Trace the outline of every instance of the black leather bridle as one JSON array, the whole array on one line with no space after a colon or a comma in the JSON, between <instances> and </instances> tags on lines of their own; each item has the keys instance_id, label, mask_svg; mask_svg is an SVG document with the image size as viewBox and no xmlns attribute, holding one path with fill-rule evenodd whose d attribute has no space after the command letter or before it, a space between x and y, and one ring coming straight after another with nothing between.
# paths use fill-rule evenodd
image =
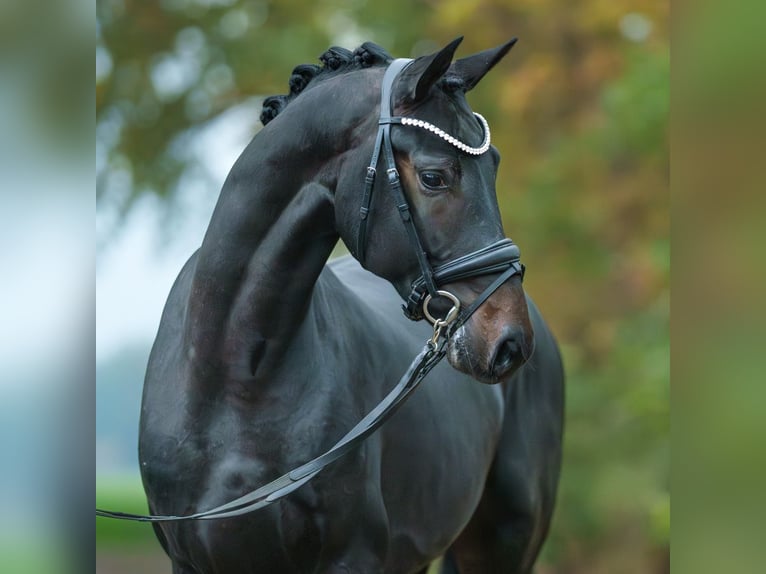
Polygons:
<instances>
[{"instance_id":1,"label":"black leather bridle","mask_svg":"<svg viewBox=\"0 0 766 574\"><path fill-rule=\"evenodd\" d=\"M433 268L424 249L414 222L408 201L404 192L395 162L389 127L394 124L413 124L412 118L391 115L391 99L394 82L401 72L411 63L412 59L396 59L389 65L382 80L379 125L372 156L367 172L360 210L360 222L357 239L356 254L359 261L364 265L367 242L367 229L373 190L382 149L386 168L387 181L421 270L421 275L412 283L411 291L403 308L406 316L415 321L428 317L428 305L432 299L447 296L456 304L454 296L445 295L439 287L458 280L498 273L507 273L506 280L514 275L519 274L523 280L525 268L520 262L520 249L509 239L504 239ZM491 293L481 297L486 300Z\"/></svg>"},{"instance_id":2,"label":"black leather bridle","mask_svg":"<svg viewBox=\"0 0 766 574\"><path fill-rule=\"evenodd\" d=\"M191 520L208 520L234 517L249 513L269 505L292 492L310 480L326 467L356 447L390 418L446 354L448 340L494 292L512 276L518 274L523 279L525 267L519 261L519 248L509 239L504 239L434 268L422 247L396 167L390 139L390 125L403 123L403 117L390 117L390 105L392 86L395 79L411 60L400 59L394 61L385 72L382 87L379 127L374 151L365 182L357 247L357 257L363 262L366 244L366 230L372 192L381 148L384 152L389 186L393 192L397 207L421 267L422 275L414 281L404 311L408 318L415 320L426 318L434 324L434 333L395 386L382 401L326 452L253 491L229 502L208 510L189 515L144 515L97 509L96 516L143 522L171 522ZM497 273L501 274L464 310L456 296L437 287L459 280ZM429 301L439 297L447 297L454 305L444 318L433 318L428 309Z\"/></svg>"}]
</instances>

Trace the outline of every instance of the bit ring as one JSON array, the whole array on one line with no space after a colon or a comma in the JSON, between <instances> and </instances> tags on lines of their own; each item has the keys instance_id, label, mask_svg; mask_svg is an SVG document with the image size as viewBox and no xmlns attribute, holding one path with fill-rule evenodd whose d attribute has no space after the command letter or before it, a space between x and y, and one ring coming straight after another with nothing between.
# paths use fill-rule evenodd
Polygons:
<instances>
[{"instance_id":1,"label":"bit ring","mask_svg":"<svg viewBox=\"0 0 766 574\"><path fill-rule=\"evenodd\" d=\"M440 321L447 325L453 322L457 317L461 305L459 299L450 292L442 290L437 290L437 295L447 298L453 303L453 307L449 311L444 319L438 319L432 316L428 308L429 304L432 300L432 295L429 293L426 297L423 303L423 311L424 315L429 322L435 325L439 321Z\"/></svg>"}]
</instances>

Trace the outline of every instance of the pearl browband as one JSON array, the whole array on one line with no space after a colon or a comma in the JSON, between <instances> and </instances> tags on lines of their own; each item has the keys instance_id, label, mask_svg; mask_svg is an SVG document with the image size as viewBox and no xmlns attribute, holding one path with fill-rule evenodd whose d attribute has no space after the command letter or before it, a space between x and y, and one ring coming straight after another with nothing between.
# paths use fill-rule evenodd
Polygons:
<instances>
[{"instance_id":1,"label":"pearl browband","mask_svg":"<svg viewBox=\"0 0 766 574\"><path fill-rule=\"evenodd\" d=\"M404 125L419 127L429 131L441 138L462 151L472 155L480 155L486 152L490 146L490 128L485 118L481 115L474 112L474 114L483 128L484 136L484 140L479 147L471 147L445 132L436 126L428 122L409 117L401 117L401 124Z\"/></svg>"}]
</instances>

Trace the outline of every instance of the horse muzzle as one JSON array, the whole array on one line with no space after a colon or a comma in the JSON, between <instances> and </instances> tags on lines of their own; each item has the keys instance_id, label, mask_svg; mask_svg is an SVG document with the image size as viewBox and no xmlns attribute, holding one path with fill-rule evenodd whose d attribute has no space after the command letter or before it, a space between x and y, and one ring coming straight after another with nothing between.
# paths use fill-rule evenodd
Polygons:
<instances>
[{"instance_id":1,"label":"horse muzzle","mask_svg":"<svg viewBox=\"0 0 766 574\"><path fill-rule=\"evenodd\" d=\"M483 383L494 384L508 379L526 362L533 352L534 334L528 314L526 299L520 280L514 278L503 284L477 309L470 319L454 331L448 344L448 360L453 367ZM481 280L472 280L450 285L449 289L463 300L470 300L471 293L481 292L483 285Z\"/></svg>"}]
</instances>

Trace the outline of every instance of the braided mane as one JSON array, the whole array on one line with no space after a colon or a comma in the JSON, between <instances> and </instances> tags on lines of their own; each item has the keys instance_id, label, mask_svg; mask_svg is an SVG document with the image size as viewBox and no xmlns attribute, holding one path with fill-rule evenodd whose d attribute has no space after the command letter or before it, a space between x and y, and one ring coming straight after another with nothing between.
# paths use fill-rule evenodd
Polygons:
<instances>
[{"instance_id":1,"label":"braided mane","mask_svg":"<svg viewBox=\"0 0 766 574\"><path fill-rule=\"evenodd\" d=\"M384 48L372 42L365 42L353 51L340 47L331 47L318 58L322 65L304 64L296 66L293 70L289 80L289 93L285 95L276 95L268 97L264 100L260 120L264 126L272 120L296 97L305 90L323 79L346 72L367 68L388 66L394 59ZM446 92L454 92L464 88L464 80L449 70L437 83Z\"/></svg>"},{"instance_id":2,"label":"braided mane","mask_svg":"<svg viewBox=\"0 0 766 574\"><path fill-rule=\"evenodd\" d=\"M289 79L289 93L285 95L276 95L268 97L264 101L260 119L264 126L277 116L294 98L316 82L333 75L350 71L379 66L386 66L394 59L383 47L371 42L365 42L353 51L340 47L331 47L318 58L322 65L304 64L295 67Z\"/></svg>"}]
</instances>

